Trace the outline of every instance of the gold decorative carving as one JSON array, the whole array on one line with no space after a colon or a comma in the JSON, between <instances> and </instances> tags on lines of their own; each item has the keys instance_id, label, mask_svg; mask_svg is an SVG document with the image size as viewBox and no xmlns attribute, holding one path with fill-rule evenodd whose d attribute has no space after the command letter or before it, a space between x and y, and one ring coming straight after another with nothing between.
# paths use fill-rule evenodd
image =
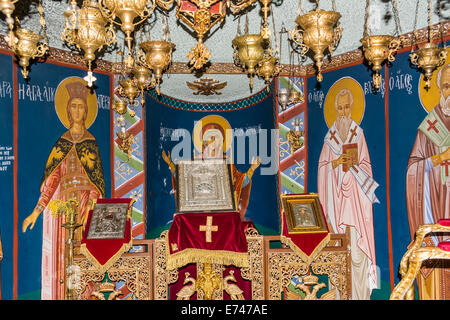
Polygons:
<instances>
[{"instance_id":1,"label":"gold decorative carving","mask_svg":"<svg viewBox=\"0 0 450 320\"><path fill-rule=\"evenodd\" d=\"M265 299L264 260L264 248L263 237L253 228L246 229L246 236L248 245L249 261L249 268L241 268L241 275L242 279L251 281L252 291L252 300L261 300ZM166 268L166 243L167 231L164 231L154 243L153 250L154 263L153 268L154 279L153 286L155 300L168 300L168 286L178 281L178 269L168 271ZM221 290L216 289L212 291L211 299L216 300L223 300L223 278L224 266L219 264L210 264L210 270L206 270L211 276L215 274L220 278ZM197 263L197 278L195 283L196 287L198 300L206 300L205 291L202 289L198 290L200 274L203 273L204 267L203 263ZM181 299L188 296L193 288L188 288L182 292L178 292L177 296ZM185 273L184 288L191 282L190 275Z\"/></svg>"},{"instance_id":2,"label":"gold decorative carving","mask_svg":"<svg viewBox=\"0 0 450 320\"><path fill-rule=\"evenodd\" d=\"M206 263L197 263L197 279L196 284L197 296L197 300L223 300L222 277L223 271L223 267L222 265Z\"/></svg>"},{"instance_id":3,"label":"gold decorative carving","mask_svg":"<svg viewBox=\"0 0 450 320\"><path fill-rule=\"evenodd\" d=\"M396 285L390 296L390 300L415 300L415 292L414 281L422 265L422 262L429 259L450 259L450 252L441 250L441 249L434 247L422 247L422 245L426 236L431 233L444 232L450 232L450 227L439 225L441 224L428 224L419 226L417 230L416 230L414 243L410 247L402 258L400 263L399 272L402 280Z\"/></svg>"},{"instance_id":4,"label":"gold decorative carving","mask_svg":"<svg viewBox=\"0 0 450 320\"><path fill-rule=\"evenodd\" d=\"M134 240L132 245L144 245L148 246L148 252L128 253L124 254L106 273L109 279L113 282L124 281L127 288L131 291L134 298L138 300L148 300L152 299L151 290L151 268L152 264L151 251L151 240ZM95 288L102 288L101 282L104 278L106 274L98 272L96 267L83 256L78 256L74 258L74 264L80 268L80 279L79 283L74 291L74 300L81 300L88 299L92 293L98 291L95 295L102 291L97 289L92 292L88 292L88 288L93 284ZM116 299L118 296L117 291L112 298Z\"/></svg>"},{"instance_id":5,"label":"gold decorative carving","mask_svg":"<svg viewBox=\"0 0 450 320\"><path fill-rule=\"evenodd\" d=\"M280 300L282 291L287 288L293 276L303 276L307 275L311 272L318 275L326 274L331 284L336 288L341 300L347 300L351 298L350 252L346 249L346 241L340 238L346 235L332 235L332 240L310 264L307 263L291 249L268 249L266 261L267 269L266 279L268 279L267 299L272 300ZM266 237L266 241L275 240L279 239L279 236ZM341 241L341 246L334 246L336 239ZM267 242L266 247L270 246ZM331 292L328 297L331 297Z\"/></svg>"},{"instance_id":6,"label":"gold decorative carving","mask_svg":"<svg viewBox=\"0 0 450 320\"><path fill-rule=\"evenodd\" d=\"M207 96L215 94L219 95L223 93L218 91L226 87L227 83L228 82L224 82L220 83L220 81L207 77L199 79L192 82L186 81L187 86L193 90L194 90L193 94L195 95L202 94L200 95L205 95Z\"/></svg>"},{"instance_id":7,"label":"gold decorative carving","mask_svg":"<svg viewBox=\"0 0 450 320\"><path fill-rule=\"evenodd\" d=\"M318 283L318 277L311 275L303 277L303 283L296 284L296 288L298 288L304 292L306 296L301 300L335 300L336 296L336 290L335 288L325 293L319 298L317 298L317 294L319 290L326 287L326 283Z\"/></svg>"},{"instance_id":8,"label":"gold decorative carving","mask_svg":"<svg viewBox=\"0 0 450 320\"><path fill-rule=\"evenodd\" d=\"M236 280L234 276L234 271L230 270L228 275L223 279L223 289L231 298L231 300L244 300L243 291L235 284L228 281L235 282L236 284Z\"/></svg>"},{"instance_id":9,"label":"gold decorative carving","mask_svg":"<svg viewBox=\"0 0 450 320\"><path fill-rule=\"evenodd\" d=\"M177 296L177 300L190 300L190 298L196 291L196 279L190 277L190 273L189 272L185 272L185 279L183 283L184 285L179 291L176 295Z\"/></svg>"}]
</instances>

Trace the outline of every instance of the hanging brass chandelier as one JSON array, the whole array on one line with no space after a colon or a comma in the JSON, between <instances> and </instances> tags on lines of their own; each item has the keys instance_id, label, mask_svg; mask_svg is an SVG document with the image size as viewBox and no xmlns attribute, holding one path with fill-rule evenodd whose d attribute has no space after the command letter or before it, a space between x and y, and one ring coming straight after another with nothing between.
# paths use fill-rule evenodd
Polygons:
<instances>
[{"instance_id":1,"label":"hanging brass chandelier","mask_svg":"<svg viewBox=\"0 0 450 320\"><path fill-rule=\"evenodd\" d=\"M410 53L410 60L412 64L417 66L422 71L425 82L425 88L427 89L431 87L431 80L434 70L444 63L447 57L446 42L443 40L444 47L440 48L436 43L433 43L432 18L432 5L431 0L428 0L428 35L429 37L428 42L421 46L418 46L418 50L414 51L414 46L417 45L416 30L417 19L419 4L419 0L417 0L416 13L414 25L414 32L413 32L415 40ZM442 24L440 24L440 32L442 37ZM440 14L440 6L439 8L439 16Z\"/></svg>"},{"instance_id":2,"label":"hanging brass chandelier","mask_svg":"<svg viewBox=\"0 0 450 320\"><path fill-rule=\"evenodd\" d=\"M257 71L256 68L262 61L264 56L264 52L265 41L261 34L249 34L248 31L248 19L246 22L245 33L242 35L237 35L237 37L233 39L232 43L234 51L234 58L235 64L240 66L245 69L250 79L250 89L254 88L253 87L253 78Z\"/></svg>"},{"instance_id":3,"label":"hanging brass chandelier","mask_svg":"<svg viewBox=\"0 0 450 320\"><path fill-rule=\"evenodd\" d=\"M270 83L271 79L281 71L280 60L280 51L277 40L275 22L274 16L272 13L272 22L274 39L275 47L275 51L274 53L271 44L271 37L270 30L269 26L267 22L270 9L271 0L260 0L263 6L262 10L264 14L264 20L263 27L261 31L261 35L267 42L269 44L265 51L262 61L258 65L257 72L256 72L259 77L263 78L267 86Z\"/></svg>"},{"instance_id":4,"label":"hanging brass chandelier","mask_svg":"<svg viewBox=\"0 0 450 320\"><path fill-rule=\"evenodd\" d=\"M271 38L271 31L268 22L268 15L270 11L271 0L260 0L262 5L262 10L264 18L260 33L256 34L249 34L248 14L246 18L243 35L240 28L240 19L239 17L236 37L232 40L232 44L234 53L234 63L244 69L249 77L250 85L251 91L253 87L253 78L256 75L264 79L265 83L268 85L273 77L279 73L281 69L279 62L280 58L280 52L277 41L275 23L273 13L272 16L272 21L274 32L275 53L272 47Z\"/></svg>"},{"instance_id":5,"label":"hanging brass chandelier","mask_svg":"<svg viewBox=\"0 0 450 320\"><path fill-rule=\"evenodd\" d=\"M216 25L223 22L229 9L233 15L238 15L259 0L256 0L178 0L177 5L176 16L182 23L195 32L197 39L197 44L188 52L187 57L192 70L199 70L203 68L211 56L211 53L204 43L205 38L209 31ZM270 10L269 6L272 0L260 0L262 7L262 11L265 17L265 23L262 35L263 39L267 40L271 34L267 24L267 17Z\"/></svg>"},{"instance_id":6,"label":"hanging brass chandelier","mask_svg":"<svg viewBox=\"0 0 450 320\"><path fill-rule=\"evenodd\" d=\"M152 86L156 86L156 91L159 96L161 94L160 85L163 73L169 66L172 60L172 53L176 45L171 42L170 32L167 18L163 27L163 40L150 40L140 43L140 49L138 55L138 62L144 67L152 71L154 79L151 80Z\"/></svg>"},{"instance_id":7,"label":"hanging brass chandelier","mask_svg":"<svg viewBox=\"0 0 450 320\"><path fill-rule=\"evenodd\" d=\"M328 48L329 54L333 53L342 35L343 30L340 26L339 19L341 18L341 14L336 11L335 1L333 0L333 11L328 11L319 9L319 0L316 0L316 9L304 14L299 15L296 20L297 25L295 29L289 31L290 38L299 48L303 56L310 50L314 53L314 58L318 73L317 74L317 81L321 82L323 78L322 71L324 53ZM299 0L299 8L301 14L301 0Z\"/></svg>"},{"instance_id":8,"label":"hanging brass chandelier","mask_svg":"<svg viewBox=\"0 0 450 320\"><path fill-rule=\"evenodd\" d=\"M168 10L171 5L173 4L174 0L170 0L166 1L162 0L99 0L99 6L105 18L109 21L119 26L125 35L125 39L128 48L129 54L126 62L128 66L131 66L134 62L131 54L133 46L133 34L137 25L142 23L150 17L156 8L159 7Z\"/></svg>"},{"instance_id":9,"label":"hanging brass chandelier","mask_svg":"<svg viewBox=\"0 0 450 320\"><path fill-rule=\"evenodd\" d=\"M9 36L8 43L11 48L12 46L12 42L14 38L13 32L14 24L14 20L12 16L13 13L15 9L15 3L19 0L0 0L0 8L1 12L5 15L6 19L6 23L8 24L9 30Z\"/></svg>"},{"instance_id":10,"label":"hanging brass chandelier","mask_svg":"<svg viewBox=\"0 0 450 320\"><path fill-rule=\"evenodd\" d=\"M78 10L76 0L71 0L70 7L64 14L66 19L65 25L61 39L71 45L75 45L78 50L84 52L83 58L87 61L88 69L88 74L85 78L90 88L95 80L92 71L92 63L96 58L96 52L100 51L104 46L108 46L116 42L116 36L112 24L108 24L107 20L103 17L96 1L88 0L84 0L81 8Z\"/></svg>"},{"instance_id":11,"label":"hanging brass chandelier","mask_svg":"<svg viewBox=\"0 0 450 320\"><path fill-rule=\"evenodd\" d=\"M370 65L372 65L373 75L373 86L377 91L380 87L382 78L379 73L385 60L392 62L395 60L394 55L401 45L401 39L390 35L369 35L368 18L368 13L370 5L369 0L366 0L364 34L362 39L360 40L363 46L364 56ZM394 13L396 20L397 33L401 35L401 31L399 22L397 4L396 0L392 0Z\"/></svg>"},{"instance_id":12,"label":"hanging brass chandelier","mask_svg":"<svg viewBox=\"0 0 450 320\"><path fill-rule=\"evenodd\" d=\"M30 60L33 59L43 57L48 51L48 40L46 30L45 20L43 16L43 8L40 0L38 4L38 9L40 16L40 24L45 36L41 36L31 30L19 27L12 33L11 32L9 38L11 48L16 56L18 56L19 64L22 68L21 72L24 78L27 78L29 73L28 69ZM43 38L44 42L40 43ZM19 24L18 19L16 24Z\"/></svg>"}]
</instances>

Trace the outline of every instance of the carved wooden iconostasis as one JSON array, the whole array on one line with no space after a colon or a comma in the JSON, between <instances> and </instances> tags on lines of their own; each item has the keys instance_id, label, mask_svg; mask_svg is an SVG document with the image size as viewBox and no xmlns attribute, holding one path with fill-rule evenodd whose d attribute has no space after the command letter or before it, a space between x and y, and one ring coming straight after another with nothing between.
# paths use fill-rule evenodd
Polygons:
<instances>
[{"instance_id":1,"label":"carved wooden iconostasis","mask_svg":"<svg viewBox=\"0 0 450 320\"><path fill-rule=\"evenodd\" d=\"M406 47L397 54L395 61L381 70L382 84L378 91L373 91L371 70L363 61L359 50L335 57L326 63L323 82L318 83L310 65L294 75L282 74L265 89L240 100L230 99L230 103L203 104L180 100L150 91L124 114L126 131L134 134L130 155L119 148L117 134L123 124L111 107L116 97L119 77L106 62L95 71L95 99L87 116L86 129L95 139L98 149L90 149L93 158L86 158L87 167L101 160L104 178L103 191L88 174L60 182L58 192L63 192L66 184L84 183L107 198L133 198L132 219L132 236L135 246L114 264L105 277L78 254L76 260L83 270L82 282L92 293L120 291L119 299L169 299L171 285L179 291L186 276L196 276L205 270L202 264L188 266L184 273L166 269L165 239L176 209L171 173L162 156L163 150L190 159L195 149L194 128L198 121L214 115L235 133L232 156L239 172L247 172L253 154L261 156L261 164L252 177L245 217L255 225L245 233L249 248L250 266L230 273L222 264L212 264L212 272L237 277L251 287L252 299L388 299L399 278L397 272L401 259L412 239L407 204L406 180L408 163L419 125L439 101L435 86L431 92L424 90L420 71L411 67L409 60L410 47ZM65 161L70 169L69 156L53 147L71 126L63 108L55 106L69 98L58 90L75 78L81 81L85 73L76 57L69 57L62 52L53 53L52 58L33 64L28 81L24 80L10 52L3 49L0 54L3 67L0 71L0 181L2 188L0 203L7 214L0 215L0 228L3 253L1 264L1 291L3 299L35 299L61 297L60 287L51 282L49 272L63 270L57 258L59 233L48 209L23 231L23 225L38 203L42 184L53 173L50 161ZM318 193L325 213L335 212L334 217L327 220L330 230L330 241L308 265L294 250L283 245L279 236L281 231L280 194L295 194ZM342 201L336 193L329 193L347 182L344 177L335 184L328 174L326 154L340 143L335 106L338 96L345 97L350 91L354 105L346 132L359 150L358 160L364 159L354 174L364 175L371 187L346 196L363 198L364 205L346 211L347 216L359 222L353 229L345 219L339 220L338 207L330 204ZM423 273L419 292L420 298L431 298L430 290L436 285L439 299L450 299L445 294L450 283L448 272L438 266L432 273ZM279 92L282 87L296 92L285 106L281 104ZM231 299L226 291L216 291L216 298ZM77 291L77 298L93 298Z\"/></svg>"}]
</instances>

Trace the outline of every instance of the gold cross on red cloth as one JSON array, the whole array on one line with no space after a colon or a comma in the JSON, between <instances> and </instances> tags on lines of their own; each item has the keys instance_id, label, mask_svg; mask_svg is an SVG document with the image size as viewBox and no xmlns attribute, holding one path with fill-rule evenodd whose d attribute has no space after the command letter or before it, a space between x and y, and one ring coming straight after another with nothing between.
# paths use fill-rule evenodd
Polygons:
<instances>
[{"instance_id":1,"label":"gold cross on red cloth","mask_svg":"<svg viewBox=\"0 0 450 320\"><path fill-rule=\"evenodd\" d=\"M207 216L206 225L203 225L199 226L199 231L205 231L206 241L207 242L209 243L212 242L212 232L214 231L218 231L218 226L216 225L212 225L212 221L213 217L211 216Z\"/></svg>"}]
</instances>

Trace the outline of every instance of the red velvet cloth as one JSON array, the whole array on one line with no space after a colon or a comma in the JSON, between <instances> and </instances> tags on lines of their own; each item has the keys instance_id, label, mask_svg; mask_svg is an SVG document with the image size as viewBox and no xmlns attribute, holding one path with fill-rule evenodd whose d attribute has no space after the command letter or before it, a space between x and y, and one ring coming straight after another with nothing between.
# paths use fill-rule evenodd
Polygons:
<instances>
[{"instance_id":1,"label":"red velvet cloth","mask_svg":"<svg viewBox=\"0 0 450 320\"><path fill-rule=\"evenodd\" d=\"M442 250L446 251L450 251L450 241L443 241L438 244L438 248L440 248Z\"/></svg>"},{"instance_id":2,"label":"red velvet cloth","mask_svg":"<svg viewBox=\"0 0 450 320\"><path fill-rule=\"evenodd\" d=\"M450 219L441 219L438 221L438 225L439 224L443 226L450 226Z\"/></svg>"},{"instance_id":3,"label":"red velvet cloth","mask_svg":"<svg viewBox=\"0 0 450 320\"><path fill-rule=\"evenodd\" d=\"M169 229L167 238L169 250L168 263L168 269L179 268L189 263L199 262L210 263L231 264L240 267L247 267L248 248L243 226L238 212L221 212L219 213L193 213L175 214L174 219ZM207 232L199 230L207 225L208 217L212 217L211 224L215 231L210 232L211 238L211 242L207 241Z\"/></svg>"},{"instance_id":4,"label":"red velvet cloth","mask_svg":"<svg viewBox=\"0 0 450 320\"><path fill-rule=\"evenodd\" d=\"M168 232L168 237L170 245L170 255L190 248L209 250L224 250L234 252L247 252L247 243L240 217L238 212L225 212L223 213L193 213L175 214L174 219ZM212 215L212 225L217 227L217 231L211 231L211 242L206 242L206 231L200 231L200 226L206 225L207 217ZM174 250L172 244L176 244L178 250Z\"/></svg>"},{"instance_id":5,"label":"red velvet cloth","mask_svg":"<svg viewBox=\"0 0 450 320\"><path fill-rule=\"evenodd\" d=\"M129 217L126 222L124 237L120 239L87 239L93 211L90 210L87 220L85 229L81 243L82 247L84 245L88 255L92 257L86 257L92 261L93 257L100 267L104 267L107 263L111 264L111 259L117 259L121 256L116 256L123 248L125 246L131 246L131 220ZM116 199L98 199L96 203L131 203L132 199L126 198L120 198Z\"/></svg>"}]
</instances>

